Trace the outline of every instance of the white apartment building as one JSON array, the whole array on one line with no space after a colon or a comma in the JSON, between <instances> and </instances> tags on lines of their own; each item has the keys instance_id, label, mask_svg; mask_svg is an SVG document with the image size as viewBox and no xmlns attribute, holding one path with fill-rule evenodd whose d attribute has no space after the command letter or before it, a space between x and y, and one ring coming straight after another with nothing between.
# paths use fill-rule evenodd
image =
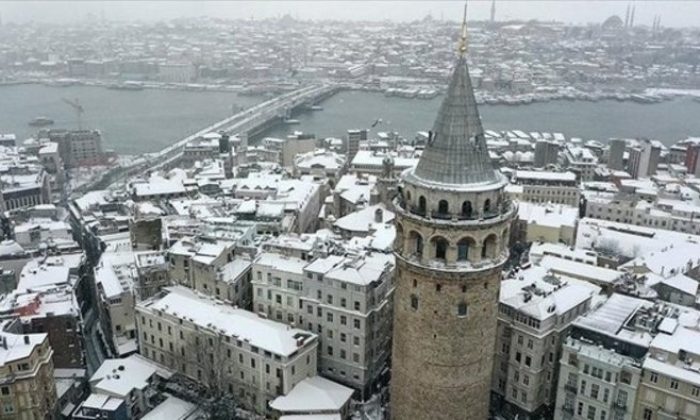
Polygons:
<instances>
[{"instance_id":1,"label":"white apartment building","mask_svg":"<svg viewBox=\"0 0 700 420\"><path fill-rule=\"evenodd\" d=\"M632 197L625 197L603 195L589 197L586 202L585 216L593 218L632 224L639 226L683 232L700 235L700 207L677 200L659 200L654 203Z\"/></svg>"},{"instance_id":2,"label":"white apartment building","mask_svg":"<svg viewBox=\"0 0 700 420\"><path fill-rule=\"evenodd\" d=\"M538 419L543 415L550 415L555 402L558 367L562 345L572 322L580 315L588 311L592 297L599 293L600 288L588 283L563 276L551 274L543 267L533 267L518 273L517 278L504 280L501 284L496 343L492 380L492 406L500 409L501 415L508 419Z\"/></svg>"},{"instance_id":3,"label":"white apartment building","mask_svg":"<svg viewBox=\"0 0 700 420\"><path fill-rule=\"evenodd\" d=\"M319 356L319 373L334 380L360 390L369 391L378 378L388 359L391 330L394 262L391 256L377 253L355 256L341 256L333 255L319 258L310 263L300 258L265 252L258 256L253 265L254 310L276 320L318 333L321 349Z\"/></svg>"},{"instance_id":4,"label":"white apartment building","mask_svg":"<svg viewBox=\"0 0 700 420\"><path fill-rule=\"evenodd\" d=\"M535 203L544 203L563 204L571 206L579 206L580 190L576 174L572 172L534 171L518 170L513 174L512 181L514 185L509 187L509 195L515 190L517 199ZM521 188L513 188L517 186Z\"/></svg>"},{"instance_id":5,"label":"white apartment building","mask_svg":"<svg viewBox=\"0 0 700 420\"><path fill-rule=\"evenodd\" d=\"M270 401L281 395L285 395L299 382L316 374L318 338L315 334L269 320L247 311L235 308L181 286L174 286L165 289L156 296L137 305L137 322L139 334L139 349L141 354L205 386L233 394L240 405L258 413L266 413Z\"/></svg>"},{"instance_id":6,"label":"white apartment building","mask_svg":"<svg viewBox=\"0 0 700 420\"><path fill-rule=\"evenodd\" d=\"M576 145L571 144L566 146L562 155L564 164L571 170L579 175L579 179L584 182L592 180L597 166L598 159L590 149Z\"/></svg>"},{"instance_id":7,"label":"white apartment building","mask_svg":"<svg viewBox=\"0 0 700 420\"><path fill-rule=\"evenodd\" d=\"M649 353L643 363L643 373L636 404L634 418L644 420L658 420L677 419L688 420L700 418L700 332L696 329L685 328L677 323L664 333L659 333L651 343Z\"/></svg>"}]
</instances>

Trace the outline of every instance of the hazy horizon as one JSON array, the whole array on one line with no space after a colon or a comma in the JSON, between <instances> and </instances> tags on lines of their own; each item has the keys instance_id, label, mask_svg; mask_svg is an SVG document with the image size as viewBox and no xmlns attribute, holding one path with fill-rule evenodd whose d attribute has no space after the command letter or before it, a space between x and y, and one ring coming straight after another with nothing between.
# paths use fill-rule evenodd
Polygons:
<instances>
[{"instance_id":1,"label":"hazy horizon","mask_svg":"<svg viewBox=\"0 0 700 420\"><path fill-rule=\"evenodd\" d=\"M463 1L355 1L348 8L349 1L266 1L262 2L178 1L48 1L26 2L0 2L0 14L3 23L26 23L31 21L56 23L81 21L91 17L103 17L109 20L129 20L156 21L187 17L208 16L235 19L258 19L279 17L288 14L296 18L308 20L332 19L345 20L376 20L409 21L420 19L429 14L438 19L459 20L462 14ZM496 1L496 20L553 20L575 24L600 23L612 15L619 15L624 21L627 4L636 6L635 25L651 25L655 16L660 15L662 26L675 27L697 27L700 14L700 2L690 1L530 1ZM490 17L491 0L469 2L469 19L474 20L484 20Z\"/></svg>"}]
</instances>

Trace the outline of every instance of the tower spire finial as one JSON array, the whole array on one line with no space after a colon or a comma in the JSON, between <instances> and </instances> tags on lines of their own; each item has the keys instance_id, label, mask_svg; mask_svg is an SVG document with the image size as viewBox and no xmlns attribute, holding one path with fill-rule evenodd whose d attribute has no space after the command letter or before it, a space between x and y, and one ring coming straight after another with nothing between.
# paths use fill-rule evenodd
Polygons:
<instances>
[{"instance_id":1,"label":"tower spire finial","mask_svg":"<svg viewBox=\"0 0 700 420\"><path fill-rule=\"evenodd\" d=\"M460 57L463 57L467 50L467 1L465 0L463 16L462 29L458 51Z\"/></svg>"}]
</instances>

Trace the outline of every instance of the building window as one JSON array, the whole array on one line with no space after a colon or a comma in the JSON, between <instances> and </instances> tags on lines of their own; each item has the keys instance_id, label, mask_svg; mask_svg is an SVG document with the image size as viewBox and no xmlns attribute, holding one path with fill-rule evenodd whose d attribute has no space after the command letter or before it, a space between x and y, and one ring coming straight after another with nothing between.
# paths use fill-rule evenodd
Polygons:
<instances>
[{"instance_id":1,"label":"building window","mask_svg":"<svg viewBox=\"0 0 700 420\"><path fill-rule=\"evenodd\" d=\"M426 200L424 196L420 196L419 199L419 207L418 209L419 213L424 214L426 213L426 209L427 205L426 204Z\"/></svg>"},{"instance_id":2,"label":"building window","mask_svg":"<svg viewBox=\"0 0 700 420\"><path fill-rule=\"evenodd\" d=\"M460 317L466 317L467 315L467 306L466 302L460 302L457 306L457 316Z\"/></svg>"},{"instance_id":3,"label":"building window","mask_svg":"<svg viewBox=\"0 0 700 420\"><path fill-rule=\"evenodd\" d=\"M490 199L486 199L484 203L484 207L483 209L485 215L491 211L491 203Z\"/></svg>"},{"instance_id":4,"label":"building window","mask_svg":"<svg viewBox=\"0 0 700 420\"><path fill-rule=\"evenodd\" d=\"M442 215L446 215L449 213L449 209L448 202L445 200L440 200L438 204L438 214Z\"/></svg>"},{"instance_id":5,"label":"building window","mask_svg":"<svg viewBox=\"0 0 700 420\"><path fill-rule=\"evenodd\" d=\"M467 218L471 218L472 216L472 206L470 201L464 201L462 204L462 210L461 212L463 217Z\"/></svg>"},{"instance_id":6,"label":"building window","mask_svg":"<svg viewBox=\"0 0 700 420\"><path fill-rule=\"evenodd\" d=\"M650 374L650 382L655 383L657 383L658 379L658 375L656 373L652 372Z\"/></svg>"},{"instance_id":7,"label":"building window","mask_svg":"<svg viewBox=\"0 0 700 420\"><path fill-rule=\"evenodd\" d=\"M410 303L411 307L414 311L418 309L418 298L416 295L412 294L410 298Z\"/></svg>"},{"instance_id":8,"label":"building window","mask_svg":"<svg viewBox=\"0 0 700 420\"><path fill-rule=\"evenodd\" d=\"M439 237L432 240L435 251L434 258L441 260L445 260L446 258L447 249L449 245L447 240Z\"/></svg>"},{"instance_id":9,"label":"building window","mask_svg":"<svg viewBox=\"0 0 700 420\"><path fill-rule=\"evenodd\" d=\"M643 420L651 420L653 415L653 414L652 410L648 408L644 408L643 411Z\"/></svg>"},{"instance_id":10,"label":"building window","mask_svg":"<svg viewBox=\"0 0 700 420\"><path fill-rule=\"evenodd\" d=\"M677 380L673 379L671 379L670 384L670 388L676 390L677 390L679 385Z\"/></svg>"},{"instance_id":11,"label":"building window","mask_svg":"<svg viewBox=\"0 0 700 420\"><path fill-rule=\"evenodd\" d=\"M457 257L458 261L466 261L468 258L469 246L469 242L467 239L463 239L458 242L457 247Z\"/></svg>"}]
</instances>

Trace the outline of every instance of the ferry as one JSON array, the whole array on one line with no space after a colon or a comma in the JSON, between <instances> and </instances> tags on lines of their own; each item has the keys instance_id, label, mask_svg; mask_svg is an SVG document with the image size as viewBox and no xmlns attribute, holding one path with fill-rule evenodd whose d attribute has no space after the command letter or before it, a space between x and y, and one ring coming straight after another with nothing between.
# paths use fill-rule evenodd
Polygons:
<instances>
[{"instance_id":1,"label":"ferry","mask_svg":"<svg viewBox=\"0 0 700 420\"><path fill-rule=\"evenodd\" d=\"M284 119L284 121L283 121L285 124L292 125L300 124L300 121L297 119Z\"/></svg>"},{"instance_id":2,"label":"ferry","mask_svg":"<svg viewBox=\"0 0 700 420\"><path fill-rule=\"evenodd\" d=\"M54 124L54 120L51 119L46 117L40 116L42 117L37 117L29 121L28 125L34 127L43 127L47 126L52 125Z\"/></svg>"},{"instance_id":3,"label":"ferry","mask_svg":"<svg viewBox=\"0 0 700 420\"><path fill-rule=\"evenodd\" d=\"M112 84L107 87L109 88L107 89L136 91L144 89L144 85L142 83L133 81L129 81L122 83L118 83Z\"/></svg>"}]
</instances>

